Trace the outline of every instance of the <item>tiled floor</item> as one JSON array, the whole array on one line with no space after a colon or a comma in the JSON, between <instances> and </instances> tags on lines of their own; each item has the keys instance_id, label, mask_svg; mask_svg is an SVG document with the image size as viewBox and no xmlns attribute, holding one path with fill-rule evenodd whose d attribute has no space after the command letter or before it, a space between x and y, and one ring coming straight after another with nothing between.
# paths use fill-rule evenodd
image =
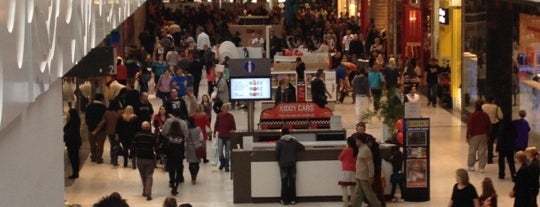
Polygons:
<instances>
[{"instance_id":1,"label":"tiled floor","mask_svg":"<svg viewBox=\"0 0 540 207\"><path fill-rule=\"evenodd\" d=\"M430 195L431 199L427 202L420 202L388 203L388 206L419 207L428 207L443 205L447 205L451 194L452 187L455 182L454 173L456 169L466 167L467 145L464 138L465 126L458 118L440 107L434 108L423 105L422 115L431 118L431 169L430 176L431 182ZM130 206L143 206L156 207L161 206L164 199L170 195L168 184L168 174L159 169L154 173L153 201L147 201L144 197L140 196L142 189L138 171L130 168L114 167L109 164L97 164L86 161L80 173L80 177L72 185L65 187L65 197L69 202L80 204L84 207L88 207L104 196L116 191L126 198ZM201 164L200 171L197 184L185 183L180 186L179 194L176 198L181 203L188 202L197 207L255 206L282 206L276 203L266 204L232 204L232 181L228 173L218 171L216 167L209 164ZM507 196L514 184L508 179L502 180L497 179L497 164L492 164L487 166L485 175L477 172L470 173L471 182L476 186L477 192L481 193L481 181L485 176L490 177L494 180L494 184L499 195L499 206L512 206L513 200ZM354 109L349 97L344 104L336 105L335 114L341 114L343 127L347 129L350 135L354 126L354 113L350 112ZM240 110L234 110L233 113L236 119L239 130L247 128L246 120L247 112ZM375 117L368 126L368 132L378 138L381 134L381 125ZM338 207L343 205L339 202L324 202L322 203L298 203L297 206L324 207ZM183 175L189 180L189 174L186 168ZM154 107L158 106L159 100L153 99ZM105 154L105 163L109 163L108 154Z\"/></svg>"}]
</instances>

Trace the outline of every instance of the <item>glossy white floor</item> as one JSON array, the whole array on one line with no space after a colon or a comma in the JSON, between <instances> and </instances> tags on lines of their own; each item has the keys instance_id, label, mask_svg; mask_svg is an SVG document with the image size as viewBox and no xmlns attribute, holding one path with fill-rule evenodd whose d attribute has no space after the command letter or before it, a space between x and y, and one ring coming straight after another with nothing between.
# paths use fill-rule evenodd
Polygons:
<instances>
[{"instance_id":1,"label":"glossy white floor","mask_svg":"<svg viewBox=\"0 0 540 207\"><path fill-rule=\"evenodd\" d=\"M422 114L431 118L431 172L430 201L416 203L412 202L396 203L389 202L387 206L420 207L447 205L455 180L454 171L459 168L466 168L467 145L464 136L466 127L458 118L440 107L434 108L423 105ZM161 206L163 201L170 193L168 186L168 174L159 169L155 171L152 196L154 200L148 201L141 196L142 188L138 171L130 168L114 167L110 164L106 145L105 163L98 165L87 160L80 173L80 177L70 186L65 188L65 197L69 202L80 204L84 207L90 206L104 196L114 192L119 192L128 202L132 206L147 206L156 207ZM179 194L176 198L180 203L190 203L194 206L199 207L252 206L282 206L278 203L264 204L232 204L232 181L229 174L218 170L216 166L201 163L200 172L195 186L188 182L180 185ZM481 181L485 176L493 179L499 198L499 206L511 206L514 200L507 196L514 185L508 177L504 180L497 179L497 164L491 164L486 167L486 172L481 175L478 171L470 173L471 183L476 186L477 192L481 193ZM347 98L344 104L337 105L334 113L342 116L343 127L351 134L354 127L354 109L350 98ZM239 130L247 129L247 113L242 110L233 110ZM343 204L339 202L323 202L321 203L298 203L297 206L323 207L339 207ZM368 132L380 138L381 130L381 125L377 119L373 119L368 125ZM156 109L160 101L155 99L151 101ZM189 182L189 172L185 168L184 175ZM261 111L257 110L256 115Z\"/></svg>"}]
</instances>

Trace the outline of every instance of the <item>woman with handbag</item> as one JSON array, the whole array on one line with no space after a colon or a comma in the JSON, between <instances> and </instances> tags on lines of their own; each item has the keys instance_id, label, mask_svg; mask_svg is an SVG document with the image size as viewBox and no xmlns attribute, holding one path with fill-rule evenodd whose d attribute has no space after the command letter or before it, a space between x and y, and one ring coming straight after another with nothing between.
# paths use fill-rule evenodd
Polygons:
<instances>
[{"instance_id":1,"label":"woman with handbag","mask_svg":"<svg viewBox=\"0 0 540 207\"><path fill-rule=\"evenodd\" d=\"M69 158L72 169L72 175L68 179L75 179L79 177L79 165L80 167L79 151L81 144L80 127L81 123L79 115L77 109L71 108L68 112L68 119L63 129L64 133L64 141L67 148Z\"/></svg>"},{"instance_id":2,"label":"woman with handbag","mask_svg":"<svg viewBox=\"0 0 540 207\"><path fill-rule=\"evenodd\" d=\"M211 124L210 119L208 115L206 114L204 110L204 106L201 104L199 104L195 113L192 117L193 117L195 126L199 127L200 130L201 128L202 134L202 148L203 146L202 154L201 158L202 158L204 163L208 163L209 161L207 158L206 147L206 143L208 139L209 134L207 130L209 129L211 132L210 122Z\"/></svg>"},{"instance_id":3,"label":"woman with handbag","mask_svg":"<svg viewBox=\"0 0 540 207\"><path fill-rule=\"evenodd\" d=\"M188 117L187 120L188 124L189 134L186 138L186 160L189 164L189 170L191 177L192 184L196 184L196 181L199 169L199 165L202 155L203 157L203 152L204 148L202 144L202 132L200 128L195 125L195 121L192 117Z\"/></svg>"}]
</instances>

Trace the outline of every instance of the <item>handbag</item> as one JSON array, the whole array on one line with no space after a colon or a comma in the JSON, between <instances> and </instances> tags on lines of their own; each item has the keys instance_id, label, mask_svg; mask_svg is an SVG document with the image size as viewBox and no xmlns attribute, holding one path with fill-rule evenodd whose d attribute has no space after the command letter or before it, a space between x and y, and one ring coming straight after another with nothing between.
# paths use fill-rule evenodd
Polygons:
<instances>
[{"instance_id":1,"label":"handbag","mask_svg":"<svg viewBox=\"0 0 540 207\"><path fill-rule=\"evenodd\" d=\"M205 152L205 148L202 146L198 146L200 147L196 148L196 154L199 159L200 159L204 158Z\"/></svg>"},{"instance_id":2,"label":"handbag","mask_svg":"<svg viewBox=\"0 0 540 207\"><path fill-rule=\"evenodd\" d=\"M123 149L119 142L115 142L113 145L112 150L112 154L117 155L121 155L123 153Z\"/></svg>"},{"instance_id":3,"label":"handbag","mask_svg":"<svg viewBox=\"0 0 540 207\"><path fill-rule=\"evenodd\" d=\"M211 94L211 97L210 95L211 100L215 100L217 97L217 90L215 87L213 91Z\"/></svg>"}]
</instances>

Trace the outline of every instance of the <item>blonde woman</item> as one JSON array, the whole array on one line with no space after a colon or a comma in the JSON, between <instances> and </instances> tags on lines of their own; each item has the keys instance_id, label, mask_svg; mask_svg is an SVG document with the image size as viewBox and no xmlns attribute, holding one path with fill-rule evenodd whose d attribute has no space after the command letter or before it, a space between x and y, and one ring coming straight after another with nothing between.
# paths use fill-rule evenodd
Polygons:
<instances>
[{"instance_id":1,"label":"blonde woman","mask_svg":"<svg viewBox=\"0 0 540 207\"><path fill-rule=\"evenodd\" d=\"M526 153L523 151L518 151L515 156L516 164L520 165L520 167L517 171L514 180L514 185L513 189L510 193L510 197L514 199L514 207L530 206L531 200L531 196L530 191L532 186L531 181L534 179L531 176L528 164ZM538 177L534 178L538 180Z\"/></svg>"},{"instance_id":2,"label":"blonde woman","mask_svg":"<svg viewBox=\"0 0 540 207\"><path fill-rule=\"evenodd\" d=\"M464 169L457 169L456 172L456 184L454 185L452 195L448 207L480 207L479 199L478 194L475 188L469 181L469 177L467 171Z\"/></svg>"},{"instance_id":3,"label":"blonde woman","mask_svg":"<svg viewBox=\"0 0 540 207\"><path fill-rule=\"evenodd\" d=\"M116 128L116 134L115 139L121 143L123 148L124 167L127 167L128 163L128 157L133 157L130 155L130 151L134 135L140 130L140 122L136 115L135 115L133 107L130 105L128 105L121 114L120 118L117 123ZM136 169L135 161L133 158L132 163L132 169Z\"/></svg>"},{"instance_id":4,"label":"blonde woman","mask_svg":"<svg viewBox=\"0 0 540 207\"><path fill-rule=\"evenodd\" d=\"M540 175L540 169L538 160L539 154L535 146L526 148L525 152L528 160L528 164L529 172L532 178L538 178ZM537 179L533 179L531 182L531 187L529 192L531 197L531 202L530 206L537 206L537 201L536 197L538 196L540 183L539 183Z\"/></svg>"}]
</instances>

